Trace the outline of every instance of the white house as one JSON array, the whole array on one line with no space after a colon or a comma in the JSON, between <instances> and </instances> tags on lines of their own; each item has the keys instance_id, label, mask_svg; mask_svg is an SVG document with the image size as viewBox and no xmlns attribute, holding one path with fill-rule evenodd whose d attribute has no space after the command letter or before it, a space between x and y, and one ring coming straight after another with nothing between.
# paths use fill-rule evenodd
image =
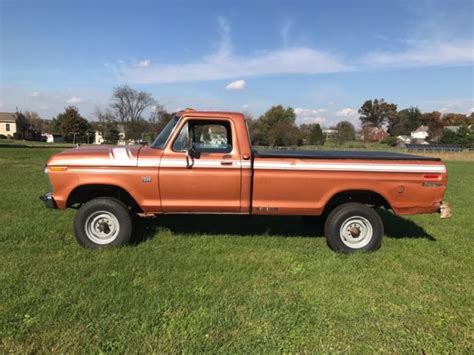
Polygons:
<instances>
[{"instance_id":1,"label":"white house","mask_svg":"<svg viewBox=\"0 0 474 355\"><path fill-rule=\"evenodd\" d=\"M122 125L118 125L119 135L118 133L119 139L117 143L119 145L126 145L127 143L125 140L125 134ZM94 136L94 140L93 144L104 144L105 142L105 140L101 132L97 130L96 129Z\"/></svg>"},{"instance_id":2,"label":"white house","mask_svg":"<svg viewBox=\"0 0 474 355\"><path fill-rule=\"evenodd\" d=\"M427 126L423 126L423 125L419 127L416 130L411 132L411 138L415 139L419 139L424 140L429 136L429 127Z\"/></svg>"},{"instance_id":3,"label":"white house","mask_svg":"<svg viewBox=\"0 0 474 355\"><path fill-rule=\"evenodd\" d=\"M336 129L323 129L322 132L326 139L335 138L336 138L338 134L338 130Z\"/></svg>"},{"instance_id":4,"label":"white house","mask_svg":"<svg viewBox=\"0 0 474 355\"><path fill-rule=\"evenodd\" d=\"M17 130L16 125L16 115L15 113L7 112L0 112L0 135L9 136L13 137L14 133L16 133Z\"/></svg>"},{"instance_id":5,"label":"white house","mask_svg":"<svg viewBox=\"0 0 474 355\"><path fill-rule=\"evenodd\" d=\"M94 143L92 144L103 144L105 141L102 135L99 131L96 130L94 136Z\"/></svg>"}]
</instances>

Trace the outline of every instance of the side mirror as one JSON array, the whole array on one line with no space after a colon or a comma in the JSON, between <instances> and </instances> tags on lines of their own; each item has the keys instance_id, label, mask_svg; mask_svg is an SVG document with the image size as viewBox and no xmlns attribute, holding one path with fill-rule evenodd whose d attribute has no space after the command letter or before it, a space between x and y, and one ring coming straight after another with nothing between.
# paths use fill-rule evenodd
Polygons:
<instances>
[{"instance_id":1,"label":"side mirror","mask_svg":"<svg viewBox=\"0 0 474 355\"><path fill-rule=\"evenodd\" d=\"M191 142L190 147L187 144L186 157L186 167L189 169L193 167L194 163L194 159L199 159L201 155L202 154L198 151L196 149L190 140L188 141Z\"/></svg>"},{"instance_id":2,"label":"side mirror","mask_svg":"<svg viewBox=\"0 0 474 355\"><path fill-rule=\"evenodd\" d=\"M187 152L190 157L198 159L200 158L201 154L200 152L196 150L195 146L193 145Z\"/></svg>"}]
</instances>

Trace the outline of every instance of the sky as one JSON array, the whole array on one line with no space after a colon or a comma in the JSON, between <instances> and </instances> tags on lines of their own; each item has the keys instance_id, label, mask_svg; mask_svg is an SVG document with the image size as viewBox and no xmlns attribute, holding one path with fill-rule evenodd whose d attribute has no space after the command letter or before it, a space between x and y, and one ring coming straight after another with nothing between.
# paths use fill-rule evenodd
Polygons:
<instances>
[{"instance_id":1,"label":"sky","mask_svg":"<svg viewBox=\"0 0 474 355\"><path fill-rule=\"evenodd\" d=\"M381 98L397 104L399 109L416 106L422 110L466 113L474 111L474 1L391 1L387 0L263 1L195 1L29 0L0 0L0 111L37 111L43 119L51 119L70 105L76 105L84 117L93 121L96 108L104 108L110 103L112 88L123 84L149 92L170 112L189 107L197 109L243 111L257 117L273 105L279 104L294 107L298 123L319 123L328 127L343 119L358 123L358 109L366 99Z\"/></svg>"}]
</instances>

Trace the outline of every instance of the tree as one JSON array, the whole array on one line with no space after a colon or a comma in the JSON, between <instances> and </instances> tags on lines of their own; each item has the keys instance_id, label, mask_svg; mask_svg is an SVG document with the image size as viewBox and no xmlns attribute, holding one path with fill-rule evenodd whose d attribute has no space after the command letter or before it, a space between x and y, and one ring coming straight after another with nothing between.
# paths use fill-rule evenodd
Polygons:
<instances>
[{"instance_id":1,"label":"tree","mask_svg":"<svg viewBox=\"0 0 474 355\"><path fill-rule=\"evenodd\" d=\"M422 115L420 110L416 107L409 107L411 108L404 109L393 115L390 115L388 119L388 132L391 136L408 135L413 131L417 129L422 123Z\"/></svg>"},{"instance_id":2,"label":"tree","mask_svg":"<svg viewBox=\"0 0 474 355\"><path fill-rule=\"evenodd\" d=\"M356 137L354 125L348 121L342 121L338 123L337 122L336 128L338 132L336 140L338 144L342 144L349 141L354 141Z\"/></svg>"},{"instance_id":3,"label":"tree","mask_svg":"<svg viewBox=\"0 0 474 355\"><path fill-rule=\"evenodd\" d=\"M443 115L443 119L445 123L445 125L450 126L460 126L464 124L468 124L468 118L466 115L457 113L447 113Z\"/></svg>"},{"instance_id":4,"label":"tree","mask_svg":"<svg viewBox=\"0 0 474 355\"><path fill-rule=\"evenodd\" d=\"M28 121L24 114L20 111L16 111L16 129L15 138L18 139L27 139L30 126Z\"/></svg>"},{"instance_id":5,"label":"tree","mask_svg":"<svg viewBox=\"0 0 474 355\"><path fill-rule=\"evenodd\" d=\"M444 129L442 137L440 141L440 143L445 144L456 144L456 133L453 131L449 129Z\"/></svg>"},{"instance_id":6,"label":"tree","mask_svg":"<svg viewBox=\"0 0 474 355\"><path fill-rule=\"evenodd\" d=\"M439 111L434 111L429 113L423 113L421 116L421 120L422 124L428 127L428 131L429 135L428 139L432 142L436 143L439 142L443 135L444 123L442 119L442 115Z\"/></svg>"},{"instance_id":7,"label":"tree","mask_svg":"<svg viewBox=\"0 0 474 355\"><path fill-rule=\"evenodd\" d=\"M148 131L152 136L156 136L167 124L171 119L173 115L165 110L163 105L156 104L152 109L148 122Z\"/></svg>"},{"instance_id":8,"label":"tree","mask_svg":"<svg viewBox=\"0 0 474 355\"><path fill-rule=\"evenodd\" d=\"M143 119L142 115L145 110L157 104L155 100L151 94L144 91L140 91L133 89L126 85L113 88L112 102L110 106L113 114L121 124L125 124L129 122L138 122Z\"/></svg>"},{"instance_id":9,"label":"tree","mask_svg":"<svg viewBox=\"0 0 474 355\"><path fill-rule=\"evenodd\" d=\"M246 113L244 115L247 125L249 132L251 144L257 146L265 145L265 138L263 132L261 128L260 120L258 119L254 119L251 114Z\"/></svg>"},{"instance_id":10,"label":"tree","mask_svg":"<svg viewBox=\"0 0 474 355\"><path fill-rule=\"evenodd\" d=\"M125 130L125 138L128 139L135 140L139 140L143 139L144 132L146 129L146 121L142 119L139 120L126 122L124 126Z\"/></svg>"},{"instance_id":11,"label":"tree","mask_svg":"<svg viewBox=\"0 0 474 355\"><path fill-rule=\"evenodd\" d=\"M31 111L27 111L23 114L27 120L28 121L30 130L38 134L41 134L43 130L43 122L44 122L38 114L38 113Z\"/></svg>"},{"instance_id":12,"label":"tree","mask_svg":"<svg viewBox=\"0 0 474 355\"><path fill-rule=\"evenodd\" d=\"M472 111L468 117L467 115L467 124L470 125L474 125L474 111Z\"/></svg>"},{"instance_id":13,"label":"tree","mask_svg":"<svg viewBox=\"0 0 474 355\"><path fill-rule=\"evenodd\" d=\"M444 144L458 144L465 148L474 148L474 131L470 130L467 124L463 124L455 131L449 129L445 129L443 133L443 137L442 137L440 142Z\"/></svg>"},{"instance_id":14,"label":"tree","mask_svg":"<svg viewBox=\"0 0 474 355\"><path fill-rule=\"evenodd\" d=\"M299 133L295 123L296 117L294 110L290 107L285 108L281 105L272 107L261 116L260 116L258 124L261 131L262 145L277 146L286 146L298 144L299 137Z\"/></svg>"},{"instance_id":15,"label":"tree","mask_svg":"<svg viewBox=\"0 0 474 355\"><path fill-rule=\"evenodd\" d=\"M363 127L365 126L376 127L380 128L384 124L395 116L397 112L397 105L392 103L388 103L383 99L366 100L358 111L361 116L359 118L361 122Z\"/></svg>"},{"instance_id":16,"label":"tree","mask_svg":"<svg viewBox=\"0 0 474 355\"><path fill-rule=\"evenodd\" d=\"M105 143L110 144L116 145L120 138L120 133L116 126L117 125L111 124L109 122L109 127L107 127L105 133L104 132L104 137Z\"/></svg>"},{"instance_id":17,"label":"tree","mask_svg":"<svg viewBox=\"0 0 474 355\"><path fill-rule=\"evenodd\" d=\"M312 124L310 128L309 144L314 145L324 145L325 139L320 125L318 124Z\"/></svg>"},{"instance_id":18,"label":"tree","mask_svg":"<svg viewBox=\"0 0 474 355\"><path fill-rule=\"evenodd\" d=\"M73 106L69 106L65 108L65 112L60 114L52 120L55 121L53 125L58 134L59 133L64 136L65 140L68 142L76 142L78 137L84 137L89 128L89 123L86 119L81 116L77 107Z\"/></svg>"}]
</instances>

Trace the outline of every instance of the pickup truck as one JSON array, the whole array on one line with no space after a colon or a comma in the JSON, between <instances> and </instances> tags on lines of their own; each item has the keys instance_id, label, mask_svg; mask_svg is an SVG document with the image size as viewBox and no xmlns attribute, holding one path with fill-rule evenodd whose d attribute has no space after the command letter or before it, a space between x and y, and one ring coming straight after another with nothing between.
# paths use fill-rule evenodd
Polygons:
<instances>
[{"instance_id":1,"label":"pickup truck","mask_svg":"<svg viewBox=\"0 0 474 355\"><path fill-rule=\"evenodd\" d=\"M93 248L124 245L132 238L134 216L155 216L165 214L210 214L325 216L324 232L329 247L338 252L371 251L379 248L384 233L382 220L374 209L380 207L392 210L396 215L409 215L444 211L449 216L448 205L443 203L447 180L447 169L440 159L388 152L316 151L257 151L252 149L245 119L241 113L229 112L200 112L188 109L175 115L151 144L139 146L85 146L66 150L50 157L45 167L51 190L41 197L47 207L61 209L78 208L74 221L74 236L82 246Z\"/></svg>"}]
</instances>

